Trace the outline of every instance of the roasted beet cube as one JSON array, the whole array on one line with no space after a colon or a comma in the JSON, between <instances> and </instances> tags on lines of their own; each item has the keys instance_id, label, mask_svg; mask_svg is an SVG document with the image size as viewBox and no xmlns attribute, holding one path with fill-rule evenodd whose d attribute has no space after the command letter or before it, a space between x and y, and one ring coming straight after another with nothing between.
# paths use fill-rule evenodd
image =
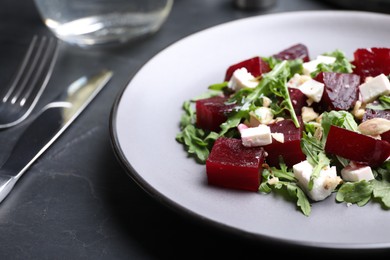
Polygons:
<instances>
[{"instance_id":1,"label":"roasted beet cube","mask_svg":"<svg viewBox=\"0 0 390 260\"><path fill-rule=\"evenodd\" d=\"M382 140L386 141L390 143L390 130L385 132L381 134L380 133L381 140Z\"/></svg>"},{"instance_id":2,"label":"roasted beet cube","mask_svg":"<svg viewBox=\"0 0 390 260\"><path fill-rule=\"evenodd\" d=\"M270 68L267 62L265 62L262 58L257 56L250 59L245 60L233 65L232 65L227 69L225 77L225 81L229 81L233 74L235 70L245 67L249 73L250 72L254 77L257 77L265 73L270 71Z\"/></svg>"},{"instance_id":3,"label":"roasted beet cube","mask_svg":"<svg viewBox=\"0 0 390 260\"><path fill-rule=\"evenodd\" d=\"M369 165L373 167L380 166L390 155L390 145L387 141L375 139L369 136L364 135L356 132L332 125L330 128L327 138L325 146L325 152L331 154L337 155L347 159Z\"/></svg>"},{"instance_id":4,"label":"roasted beet cube","mask_svg":"<svg viewBox=\"0 0 390 260\"><path fill-rule=\"evenodd\" d=\"M303 131L304 124L299 116L300 126L301 127L297 128L291 119L286 119L269 125L271 129L271 133L283 133L284 137L284 142L279 142L273 138L272 143L268 145L264 146L264 148L267 153L266 161L268 165L278 167L280 162L278 157L281 157L287 166L291 167L295 164L300 162L306 159L306 157L302 150L300 145Z\"/></svg>"},{"instance_id":5,"label":"roasted beet cube","mask_svg":"<svg viewBox=\"0 0 390 260\"><path fill-rule=\"evenodd\" d=\"M270 130L271 128L271 133L283 133L285 137L285 140L287 136L287 139L293 138L291 139L301 138L303 134L303 130L304 124L301 117L297 116L300 126L299 128L296 127L292 119L286 119L270 124L269 123Z\"/></svg>"},{"instance_id":6,"label":"roasted beet cube","mask_svg":"<svg viewBox=\"0 0 390 260\"><path fill-rule=\"evenodd\" d=\"M200 128L205 130L216 131L220 131L220 125L227 120L227 114L233 110L234 104L228 104L230 105L225 104L228 98L226 97L217 96L213 97L199 100L196 101L196 116L197 120L196 125Z\"/></svg>"},{"instance_id":7,"label":"roasted beet cube","mask_svg":"<svg viewBox=\"0 0 390 260\"><path fill-rule=\"evenodd\" d=\"M356 66L353 72L361 76L361 81L364 82L365 78L369 76L375 77L382 73L386 75L390 75L390 48L359 48L354 53L354 59L352 63Z\"/></svg>"},{"instance_id":8,"label":"roasted beet cube","mask_svg":"<svg viewBox=\"0 0 390 260\"><path fill-rule=\"evenodd\" d=\"M302 108L303 106L307 106L307 101L306 103L307 98L305 94L300 90L296 88L288 88L290 99L292 103L295 113L297 116L301 115Z\"/></svg>"},{"instance_id":9,"label":"roasted beet cube","mask_svg":"<svg viewBox=\"0 0 390 260\"><path fill-rule=\"evenodd\" d=\"M208 158L206 161L206 170L208 182L209 184L227 188L238 189L252 191L258 191L261 181L262 166L264 162L265 156L264 149L260 147L243 147L241 139L221 137L216 140Z\"/></svg>"},{"instance_id":10,"label":"roasted beet cube","mask_svg":"<svg viewBox=\"0 0 390 260\"><path fill-rule=\"evenodd\" d=\"M307 62L310 60L309 55L308 48L303 44L296 44L272 56L274 57L281 60L290 60L301 59L305 62Z\"/></svg>"},{"instance_id":11,"label":"roasted beet cube","mask_svg":"<svg viewBox=\"0 0 390 260\"><path fill-rule=\"evenodd\" d=\"M320 102L322 106L325 110L348 110L352 109L359 97L358 87L360 84L360 76L355 74L346 73L320 72L314 80L324 83L324 90L322 98Z\"/></svg>"},{"instance_id":12,"label":"roasted beet cube","mask_svg":"<svg viewBox=\"0 0 390 260\"><path fill-rule=\"evenodd\" d=\"M365 121L374 118L382 118L390 120L390 110L378 110L367 108L366 107L365 112L362 120L363 122Z\"/></svg>"}]
</instances>

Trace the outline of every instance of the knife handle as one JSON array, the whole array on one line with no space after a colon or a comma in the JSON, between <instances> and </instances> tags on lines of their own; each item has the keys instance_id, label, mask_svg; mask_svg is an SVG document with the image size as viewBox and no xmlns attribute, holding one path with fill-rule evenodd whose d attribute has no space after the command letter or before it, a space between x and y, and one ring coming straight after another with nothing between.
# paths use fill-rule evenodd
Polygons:
<instances>
[{"instance_id":1,"label":"knife handle","mask_svg":"<svg viewBox=\"0 0 390 260\"><path fill-rule=\"evenodd\" d=\"M0 171L0 201L1 203L10 192L14 186L17 180L15 177L3 174Z\"/></svg>"},{"instance_id":2,"label":"knife handle","mask_svg":"<svg viewBox=\"0 0 390 260\"><path fill-rule=\"evenodd\" d=\"M64 103L51 103L51 105L44 109L25 130L21 135L19 139L6 162L2 166L0 170L0 204L10 192L18 180L36 159L48 148L49 144L53 142L59 135L60 128L66 129L64 127L63 117L64 111L69 107Z\"/></svg>"},{"instance_id":3,"label":"knife handle","mask_svg":"<svg viewBox=\"0 0 390 260\"><path fill-rule=\"evenodd\" d=\"M46 109L37 116L21 135L19 139L6 162L2 166L0 170L0 204L10 192L18 180L30 166L46 149L49 143L54 141L59 129L62 127L62 113L64 108L60 106L56 107L55 106Z\"/></svg>"},{"instance_id":4,"label":"knife handle","mask_svg":"<svg viewBox=\"0 0 390 260\"><path fill-rule=\"evenodd\" d=\"M21 135L18 140L6 161L1 167L0 176L2 175L2 172L9 173L5 175L14 176L17 180L24 172L48 147L50 143L54 142L55 137L58 136L58 132L63 126L63 112L65 108L61 106L51 106L40 113L25 130Z\"/></svg>"}]
</instances>

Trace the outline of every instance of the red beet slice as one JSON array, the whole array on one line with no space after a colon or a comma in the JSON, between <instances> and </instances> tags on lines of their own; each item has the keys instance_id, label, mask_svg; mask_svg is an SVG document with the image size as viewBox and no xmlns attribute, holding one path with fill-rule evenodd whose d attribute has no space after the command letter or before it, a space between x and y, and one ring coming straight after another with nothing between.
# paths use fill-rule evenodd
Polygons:
<instances>
[{"instance_id":1,"label":"red beet slice","mask_svg":"<svg viewBox=\"0 0 390 260\"><path fill-rule=\"evenodd\" d=\"M229 81L233 74L235 70L245 67L249 73L250 72L254 77L257 77L265 73L270 71L270 68L267 62L264 61L261 57L257 56L250 59L245 60L233 65L232 65L227 69L225 77L225 81Z\"/></svg>"},{"instance_id":2,"label":"red beet slice","mask_svg":"<svg viewBox=\"0 0 390 260\"><path fill-rule=\"evenodd\" d=\"M296 115L299 116L301 115L302 108L303 106L307 106L307 101L306 103L307 98L305 94L302 93L302 91L296 88L288 88L289 93L292 104Z\"/></svg>"},{"instance_id":3,"label":"red beet slice","mask_svg":"<svg viewBox=\"0 0 390 260\"><path fill-rule=\"evenodd\" d=\"M352 63L356 66L353 72L361 76L361 81L364 82L365 78L369 76L375 77L382 73L386 75L390 75L390 48L359 48L354 53L354 60Z\"/></svg>"},{"instance_id":4,"label":"red beet slice","mask_svg":"<svg viewBox=\"0 0 390 260\"><path fill-rule=\"evenodd\" d=\"M226 97L217 96L213 97L199 100L196 101L196 111L197 123L196 121L197 127L205 130L216 131L220 131L220 125L227 120L227 114L233 110L234 104L228 104L230 105L225 104L228 98Z\"/></svg>"},{"instance_id":5,"label":"red beet slice","mask_svg":"<svg viewBox=\"0 0 390 260\"><path fill-rule=\"evenodd\" d=\"M261 181L262 166L264 162L265 156L264 149L260 147L243 147L241 139L221 137L216 140L208 158L206 161L206 170L208 182L209 184L227 188L238 189L252 191L258 191Z\"/></svg>"},{"instance_id":6,"label":"red beet slice","mask_svg":"<svg viewBox=\"0 0 390 260\"><path fill-rule=\"evenodd\" d=\"M268 154L266 161L269 166L279 167L279 157L282 157L285 164L289 167L306 159L306 157L302 150L300 145L302 136L303 126L304 124L299 116L300 126L298 129L291 119L287 119L268 125L271 129L271 133L284 133L284 143L278 142L277 140L273 139L271 144L264 146L264 148Z\"/></svg>"},{"instance_id":7,"label":"red beet slice","mask_svg":"<svg viewBox=\"0 0 390 260\"><path fill-rule=\"evenodd\" d=\"M290 60L301 59L305 62L307 62L310 60L309 55L308 48L303 44L300 43L283 50L280 52L272 56L274 57L281 60Z\"/></svg>"},{"instance_id":8,"label":"red beet slice","mask_svg":"<svg viewBox=\"0 0 390 260\"><path fill-rule=\"evenodd\" d=\"M387 131L383 133L380 135L382 140L386 141L390 143L390 130L388 131Z\"/></svg>"},{"instance_id":9,"label":"red beet slice","mask_svg":"<svg viewBox=\"0 0 390 260\"><path fill-rule=\"evenodd\" d=\"M382 118L390 120L390 110L378 110L367 108L366 107L364 115L362 119L362 123L363 122L370 119L375 118Z\"/></svg>"},{"instance_id":10,"label":"red beet slice","mask_svg":"<svg viewBox=\"0 0 390 260\"><path fill-rule=\"evenodd\" d=\"M346 73L320 72L314 80L324 83L324 90L322 98L320 102L322 103L321 106L326 110L348 110L352 109L359 97L358 87L360 84L360 76L355 74Z\"/></svg>"},{"instance_id":11,"label":"red beet slice","mask_svg":"<svg viewBox=\"0 0 390 260\"><path fill-rule=\"evenodd\" d=\"M330 128L325 145L325 149L326 153L338 155L344 158L366 164L373 167L380 166L390 155L390 143L382 140L375 139L371 137L349 130L332 125Z\"/></svg>"}]
</instances>

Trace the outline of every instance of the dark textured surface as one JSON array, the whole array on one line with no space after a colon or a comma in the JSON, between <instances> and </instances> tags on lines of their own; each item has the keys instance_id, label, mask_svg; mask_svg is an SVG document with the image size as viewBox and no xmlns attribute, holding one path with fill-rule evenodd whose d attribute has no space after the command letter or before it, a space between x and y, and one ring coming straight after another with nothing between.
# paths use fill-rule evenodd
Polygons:
<instances>
[{"instance_id":1,"label":"dark textured surface","mask_svg":"<svg viewBox=\"0 0 390 260\"><path fill-rule=\"evenodd\" d=\"M131 180L116 158L110 143L109 122L111 109L115 99L126 84L142 65L161 50L177 40L208 27L229 21L254 15L287 11L331 9L335 6L308 0L281 0L271 9L266 11L246 12L235 9L229 0L176 0L170 17L158 33L142 41L116 49L96 50L84 50L62 44L59 59L46 91L37 108L42 106L69 83L80 76L107 67L116 73L113 79L90 105L47 152L36 162L17 184L12 192L0 206L0 259L129 259L194 258L216 256L220 259L251 255L257 258L264 258L263 254L272 255L278 258L282 255L325 256L352 256L356 254L337 250L315 250L275 244L270 241L253 241L248 238L229 233L171 210L148 195ZM0 0L0 87L9 81L33 33L49 33L42 24L31 0L18 1ZM24 125L0 132L0 163L4 162ZM374 256L382 252L359 252L361 256Z\"/></svg>"},{"instance_id":2,"label":"dark textured surface","mask_svg":"<svg viewBox=\"0 0 390 260\"><path fill-rule=\"evenodd\" d=\"M339 6L346 9L351 8L353 8L357 10L374 11L375 12L390 13L390 1L388 0L323 0L325 1L332 4Z\"/></svg>"}]
</instances>

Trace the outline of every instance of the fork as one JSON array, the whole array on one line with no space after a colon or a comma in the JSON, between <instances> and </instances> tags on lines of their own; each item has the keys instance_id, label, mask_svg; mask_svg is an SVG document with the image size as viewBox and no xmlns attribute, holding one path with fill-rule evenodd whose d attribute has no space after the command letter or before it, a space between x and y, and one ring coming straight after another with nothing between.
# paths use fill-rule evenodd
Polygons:
<instances>
[{"instance_id":1,"label":"fork","mask_svg":"<svg viewBox=\"0 0 390 260\"><path fill-rule=\"evenodd\" d=\"M40 37L35 35L32 40L24 57L12 81L2 92L0 96L0 129L8 128L18 124L27 118L34 108L42 94L51 76L58 53L58 41L56 38L44 36Z\"/></svg>"}]
</instances>

